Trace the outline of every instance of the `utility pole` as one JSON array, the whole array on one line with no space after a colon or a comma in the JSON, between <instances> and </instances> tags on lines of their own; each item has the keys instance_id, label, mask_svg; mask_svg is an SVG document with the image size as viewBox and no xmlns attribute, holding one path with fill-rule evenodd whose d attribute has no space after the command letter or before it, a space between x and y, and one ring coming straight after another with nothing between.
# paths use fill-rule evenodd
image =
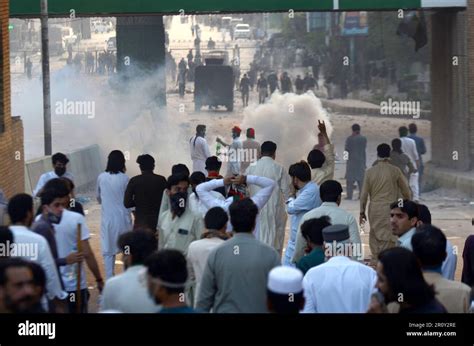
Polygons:
<instances>
[{"instance_id":1,"label":"utility pole","mask_svg":"<svg viewBox=\"0 0 474 346\"><path fill-rule=\"evenodd\" d=\"M50 85L50 77L49 54L48 22L48 5L47 0L41 0L41 30L42 52L41 56L42 62L42 71L43 93L43 108L44 130L44 145L45 155L52 155L52 142L51 119L51 108Z\"/></svg>"}]
</instances>

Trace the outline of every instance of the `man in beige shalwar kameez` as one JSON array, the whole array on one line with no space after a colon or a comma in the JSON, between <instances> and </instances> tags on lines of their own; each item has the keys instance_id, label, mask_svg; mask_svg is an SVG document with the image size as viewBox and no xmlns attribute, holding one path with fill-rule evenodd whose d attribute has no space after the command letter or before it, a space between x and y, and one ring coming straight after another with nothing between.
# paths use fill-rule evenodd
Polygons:
<instances>
[{"instance_id":1,"label":"man in beige shalwar kameez","mask_svg":"<svg viewBox=\"0 0 474 346\"><path fill-rule=\"evenodd\" d=\"M376 261L379 253L384 250L396 246L397 242L397 238L392 233L390 225L390 204L399 199L411 199L411 193L407 180L399 168L391 164L389 159L391 150L389 144L381 144L377 147L378 159L374 166L366 171L360 202L360 223L366 222L367 218L365 212L368 200L370 197L370 202L368 210L368 214L370 225L369 244L372 255L372 262Z\"/></svg>"}]
</instances>

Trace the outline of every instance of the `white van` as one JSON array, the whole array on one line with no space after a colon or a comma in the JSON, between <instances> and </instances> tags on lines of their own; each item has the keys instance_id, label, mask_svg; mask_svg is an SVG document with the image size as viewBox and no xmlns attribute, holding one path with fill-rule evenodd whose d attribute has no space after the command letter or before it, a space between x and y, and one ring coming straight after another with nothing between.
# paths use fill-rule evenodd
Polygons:
<instances>
[{"instance_id":1,"label":"white van","mask_svg":"<svg viewBox=\"0 0 474 346\"><path fill-rule=\"evenodd\" d=\"M223 27L230 27L231 21L232 21L232 17L228 16L226 17L222 17L221 22Z\"/></svg>"},{"instance_id":2,"label":"white van","mask_svg":"<svg viewBox=\"0 0 474 346\"><path fill-rule=\"evenodd\" d=\"M238 24L235 26L234 33L234 39L244 38L245 39L250 39L251 37L251 33L249 24Z\"/></svg>"}]
</instances>

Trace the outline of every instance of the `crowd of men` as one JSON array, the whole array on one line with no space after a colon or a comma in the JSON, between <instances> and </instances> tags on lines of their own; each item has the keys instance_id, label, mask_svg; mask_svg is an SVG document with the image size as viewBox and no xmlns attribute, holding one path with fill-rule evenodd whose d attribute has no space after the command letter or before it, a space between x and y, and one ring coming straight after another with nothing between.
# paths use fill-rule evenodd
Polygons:
<instances>
[{"instance_id":1,"label":"crowd of men","mask_svg":"<svg viewBox=\"0 0 474 346\"><path fill-rule=\"evenodd\" d=\"M266 98L278 90L283 94L289 93L293 92L300 95L308 91L312 91L319 90L319 86L316 78L309 72L302 78L298 74L293 82L287 72L282 72L279 79L275 71L270 71L267 76L262 71L257 80L256 76L256 72L251 69L248 74L244 74L240 81L239 88L242 98L243 106L247 108L250 91L256 89L258 96L259 104L265 103Z\"/></svg>"},{"instance_id":2,"label":"crowd of men","mask_svg":"<svg viewBox=\"0 0 474 346\"><path fill-rule=\"evenodd\" d=\"M202 312L225 313L465 313L470 311L474 281L474 235L468 236L463 252L462 282L455 280L456 252L444 233L434 225L428 207L419 202L419 182L423 173L421 157L426 150L415 124L400 128L398 139L377 146L377 160L366 169L366 139L357 123L344 144L347 155L347 199L354 199L354 184L358 187L360 202L360 220L343 208L343 187L334 177L335 148L328 135L325 123L318 121L318 142L309 152L306 159L285 167L277 162L277 144L267 139L262 143L257 142L254 128L247 129L245 142L240 139L241 128L232 127L232 144L219 140L226 150L226 155L212 156L206 140L206 125L197 125L195 136L189 139L193 171L183 164L174 165L168 178L155 173L155 159L146 153L136 159L142 174L128 178L125 155L117 149L109 153L105 171L97 179L96 197L101 206L100 241L104 270L99 265L90 243L91 234L83 208L74 196L74 176L67 171L68 158L60 152L52 156L53 170L42 175L32 194L18 194L5 203L9 219L8 225L0 227L0 312L57 312L84 313L88 311L89 294L85 266L90 270L101 294L100 311L130 313L189 313ZM359 226L368 220L370 224L369 243L371 256L364 253ZM123 272L116 275L116 257L122 254ZM231 154L240 150L256 153L255 157ZM221 176L222 161L228 161L227 172ZM285 244L285 229L289 220L289 236Z\"/></svg>"}]
</instances>

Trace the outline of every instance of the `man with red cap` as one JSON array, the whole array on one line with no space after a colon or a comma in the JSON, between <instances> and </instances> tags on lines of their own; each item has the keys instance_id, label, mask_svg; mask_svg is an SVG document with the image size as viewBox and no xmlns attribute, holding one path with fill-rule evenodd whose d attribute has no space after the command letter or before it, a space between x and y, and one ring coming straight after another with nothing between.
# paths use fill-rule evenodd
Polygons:
<instances>
[{"instance_id":1,"label":"man with red cap","mask_svg":"<svg viewBox=\"0 0 474 346\"><path fill-rule=\"evenodd\" d=\"M236 176L240 174L241 169L240 165L241 163L241 159L240 157L242 152L243 146L242 142L240 138L241 130L237 125L232 128L232 136L233 140L231 144L224 143L219 137L215 140L227 148L227 157L228 165L227 172L226 176Z\"/></svg>"},{"instance_id":2,"label":"man with red cap","mask_svg":"<svg viewBox=\"0 0 474 346\"><path fill-rule=\"evenodd\" d=\"M241 162L241 173L244 174L249 165L255 162L259 159L261 155L260 144L259 142L255 140L255 130L252 128L248 128L246 133L247 139L243 143L243 149L244 156Z\"/></svg>"}]
</instances>

